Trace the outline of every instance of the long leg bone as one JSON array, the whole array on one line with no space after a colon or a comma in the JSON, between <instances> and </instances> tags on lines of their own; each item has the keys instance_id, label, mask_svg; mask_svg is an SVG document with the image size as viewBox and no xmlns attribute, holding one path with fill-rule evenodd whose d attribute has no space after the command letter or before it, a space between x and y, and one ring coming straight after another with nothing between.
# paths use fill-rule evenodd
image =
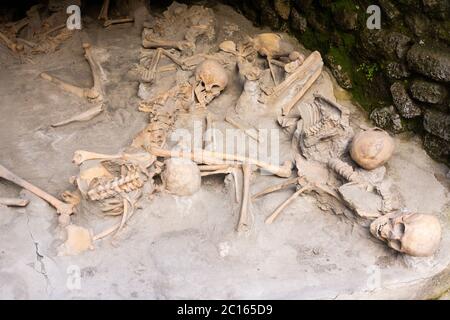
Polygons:
<instances>
[{"instance_id":1,"label":"long leg bone","mask_svg":"<svg viewBox=\"0 0 450 320\"><path fill-rule=\"evenodd\" d=\"M251 221L250 222L249 207L249 198L250 180L252 172L251 165L247 163L243 163L242 167L243 175L243 189L241 207L240 214L240 218L237 227L238 232L246 231L249 229Z\"/></svg>"},{"instance_id":2,"label":"long leg bone","mask_svg":"<svg viewBox=\"0 0 450 320\"><path fill-rule=\"evenodd\" d=\"M0 205L12 206L16 206L23 207L28 205L29 201L29 200L17 198L0 198Z\"/></svg>"},{"instance_id":3,"label":"long leg bone","mask_svg":"<svg viewBox=\"0 0 450 320\"><path fill-rule=\"evenodd\" d=\"M222 153L209 151L200 149L201 150L195 149L194 152L189 152L177 150L169 150L156 147L150 147L150 151L153 155L161 157L178 157L191 159L191 160L203 163L208 159L210 160L227 161L234 161L244 163L254 164L259 167L264 169L280 177L286 178L291 176L292 171L292 164L290 161L286 161L282 166L273 165L256 159L249 158L244 156Z\"/></svg>"},{"instance_id":4,"label":"long leg bone","mask_svg":"<svg viewBox=\"0 0 450 320\"><path fill-rule=\"evenodd\" d=\"M47 202L55 208L60 215L65 216L70 216L74 212L73 205L65 203L61 201L37 187L16 175L1 165L0 166L0 178L2 178L12 182L17 185L33 193L39 197Z\"/></svg>"},{"instance_id":5,"label":"long leg bone","mask_svg":"<svg viewBox=\"0 0 450 320\"><path fill-rule=\"evenodd\" d=\"M274 186L271 186L263 190L252 196L252 200L256 200L258 198L273 192L281 190L289 187L298 183L298 178L292 178L285 181L283 182Z\"/></svg>"}]
</instances>

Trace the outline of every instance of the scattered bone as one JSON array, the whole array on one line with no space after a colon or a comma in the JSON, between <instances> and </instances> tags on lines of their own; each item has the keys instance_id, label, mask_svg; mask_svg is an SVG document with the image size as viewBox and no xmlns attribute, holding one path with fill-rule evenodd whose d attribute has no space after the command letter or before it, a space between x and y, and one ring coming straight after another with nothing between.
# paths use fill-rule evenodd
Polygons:
<instances>
[{"instance_id":1,"label":"scattered bone","mask_svg":"<svg viewBox=\"0 0 450 320\"><path fill-rule=\"evenodd\" d=\"M223 41L223 42L219 44L219 49L225 52L230 53L236 55L238 54L237 49L236 43L230 40L226 40L228 41Z\"/></svg>"},{"instance_id":2,"label":"scattered bone","mask_svg":"<svg viewBox=\"0 0 450 320\"><path fill-rule=\"evenodd\" d=\"M51 125L53 127L57 127L69 124L75 122L79 122L88 121L92 119L98 115L104 110L104 104L100 104L96 106L91 108L86 111L72 117L68 119Z\"/></svg>"},{"instance_id":3,"label":"scattered bone","mask_svg":"<svg viewBox=\"0 0 450 320\"><path fill-rule=\"evenodd\" d=\"M39 75L44 79L50 81L57 85L63 90L69 92L78 96L82 98L86 98L92 101L100 102L104 100L104 94L102 80L102 76L104 73L101 66L97 61L92 52L92 48L90 44L84 42L83 47L85 51L85 57L88 62L92 72L93 82L93 86L90 88L84 88L75 86L71 84L67 83L44 72Z\"/></svg>"},{"instance_id":4,"label":"scattered bone","mask_svg":"<svg viewBox=\"0 0 450 320\"><path fill-rule=\"evenodd\" d=\"M225 120L231 124L235 127L241 130L247 135L256 141L260 141L259 140L258 134L255 131L257 130L253 129L248 129L243 125L233 118L231 116L227 115L225 119Z\"/></svg>"},{"instance_id":5,"label":"scattered bone","mask_svg":"<svg viewBox=\"0 0 450 320\"><path fill-rule=\"evenodd\" d=\"M239 221L237 227L237 231L240 232L249 231L251 224L251 217L249 212L250 198L250 182L252 171L251 164L245 162L242 164L243 180L242 197L240 215Z\"/></svg>"},{"instance_id":6,"label":"scattered bone","mask_svg":"<svg viewBox=\"0 0 450 320\"><path fill-rule=\"evenodd\" d=\"M378 128L373 128L357 133L354 137L351 145L350 154L353 160L362 167L367 170L371 170L383 165L391 158L395 148L394 141L386 132Z\"/></svg>"},{"instance_id":7,"label":"scattered bone","mask_svg":"<svg viewBox=\"0 0 450 320\"><path fill-rule=\"evenodd\" d=\"M41 189L35 186L23 179L13 173L1 165L0 166L0 177L9 181L33 193L39 197L47 202L55 208L60 215L61 220L67 221L67 219L73 212L73 205L65 203L52 196Z\"/></svg>"},{"instance_id":8,"label":"scattered bone","mask_svg":"<svg viewBox=\"0 0 450 320\"><path fill-rule=\"evenodd\" d=\"M134 22L134 18L123 18L119 19L109 19L105 21L103 25L104 27L108 27L115 24L133 23Z\"/></svg>"},{"instance_id":9,"label":"scattered bone","mask_svg":"<svg viewBox=\"0 0 450 320\"><path fill-rule=\"evenodd\" d=\"M310 186L306 186L299 189L290 197L284 202L273 212L271 216L268 217L265 221L266 224L271 224L287 206L299 196L310 188Z\"/></svg>"},{"instance_id":10,"label":"scattered bone","mask_svg":"<svg viewBox=\"0 0 450 320\"><path fill-rule=\"evenodd\" d=\"M156 49L160 48L165 49L176 49L181 51L186 50L192 50L195 45L195 44L190 41L184 40L179 41L173 40L159 39L152 37L151 38L149 33L142 41L142 45L144 48L151 49Z\"/></svg>"},{"instance_id":11,"label":"scattered bone","mask_svg":"<svg viewBox=\"0 0 450 320\"><path fill-rule=\"evenodd\" d=\"M65 242L58 248L58 256L64 256L77 255L88 250L92 250L94 249L92 236L90 231L82 227L73 224L69 224L65 229L67 234L67 238Z\"/></svg>"},{"instance_id":12,"label":"scattered bone","mask_svg":"<svg viewBox=\"0 0 450 320\"><path fill-rule=\"evenodd\" d=\"M321 56L319 52L315 51L308 56L305 60L303 64L293 73L288 76L282 83L273 88L273 92L270 96L275 98L280 96L284 91L298 81L300 81L305 78L307 74L311 74L316 70L322 67L323 64Z\"/></svg>"},{"instance_id":13,"label":"scattered bone","mask_svg":"<svg viewBox=\"0 0 450 320\"><path fill-rule=\"evenodd\" d=\"M157 49L152 59L149 67L145 73L143 74L141 79L143 82L152 83L154 80L156 76L156 72L159 61L161 57L161 50L159 49Z\"/></svg>"},{"instance_id":14,"label":"scattered bone","mask_svg":"<svg viewBox=\"0 0 450 320\"><path fill-rule=\"evenodd\" d=\"M0 197L0 205L11 206L24 207L28 205L29 201L30 200L25 199L15 198L4 198Z\"/></svg>"},{"instance_id":15,"label":"scattered bone","mask_svg":"<svg viewBox=\"0 0 450 320\"><path fill-rule=\"evenodd\" d=\"M272 173L280 177L290 177L292 168L292 164L290 161L286 161L282 166L277 166L258 160L238 155L230 154L194 149L194 152L189 152L177 150L169 150L156 147L152 147L149 151L156 156L168 158L170 157L185 158L198 162L205 163L216 160L216 164L222 164L226 161L234 161L236 162L253 164Z\"/></svg>"},{"instance_id":16,"label":"scattered bone","mask_svg":"<svg viewBox=\"0 0 450 320\"><path fill-rule=\"evenodd\" d=\"M200 189L201 181L201 176L200 171L197 165L191 160L185 159L170 158L164 161L165 168L161 176L166 189L169 193L179 196L187 196L191 195L195 193Z\"/></svg>"},{"instance_id":17,"label":"scattered bone","mask_svg":"<svg viewBox=\"0 0 450 320\"><path fill-rule=\"evenodd\" d=\"M271 193L290 187L294 185L298 184L298 178L291 178L277 185L271 186L259 192L252 196L252 200L256 200L258 198L268 194Z\"/></svg>"}]
</instances>

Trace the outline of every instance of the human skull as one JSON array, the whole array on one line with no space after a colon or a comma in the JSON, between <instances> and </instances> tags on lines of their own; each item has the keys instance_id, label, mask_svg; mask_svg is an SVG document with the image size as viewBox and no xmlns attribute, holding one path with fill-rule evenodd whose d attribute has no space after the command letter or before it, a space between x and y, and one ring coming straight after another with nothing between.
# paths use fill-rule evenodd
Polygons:
<instances>
[{"instance_id":1,"label":"human skull","mask_svg":"<svg viewBox=\"0 0 450 320\"><path fill-rule=\"evenodd\" d=\"M350 150L350 154L353 160L364 169L371 170L381 166L387 162L393 154L395 145L392 137L386 132L378 128L372 128L358 133L354 136Z\"/></svg>"},{"instance_id":2,"label":"human skull","mask_svg":"<svg viewBox=\"0 0 450 320\"><path fill-rule=\"evenodd\" d=\"M200 103L205 106L209 103L222 92L227 85L228 81L228 76L226 71L221 64L213 60L204 60L196 69L195 74L196 86L194 91L197 98Z\"/></svg>"},{"instance_id":3,"label":"human skull","mask_svg":"<svg viewBox=\"0 0 450 320\"><path fill-rule=\"evenodd\" d=\"M396 212L379 217L370 224L370 232L377 238L387 243L388 246L400 252L413 256L431 256L437 249L439 245L441 236L441 227L437 218L430 215L406 212Z\"/></svg>"},{"instance_id":4,"label":"human skull","mask_svg":"<svg viewBox=\"0 0 450 320\"><path fill-rule=\"evenodd\" d=\"M172 194L179 196L188 196L193 194L197 192L200 188L201 182L201 178L200 171L196 163L195 164L192 160L180 158L171 158L164 161L165 168L161 176L163 182L165 186L166 190Z\"/></svg>"}]
</instances>

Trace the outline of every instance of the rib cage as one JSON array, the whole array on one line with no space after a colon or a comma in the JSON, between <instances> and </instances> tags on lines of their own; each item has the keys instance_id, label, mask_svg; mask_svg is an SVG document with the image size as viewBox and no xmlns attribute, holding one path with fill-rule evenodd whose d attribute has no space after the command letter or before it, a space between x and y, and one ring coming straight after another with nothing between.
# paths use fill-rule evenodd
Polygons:
<instances>
[{"instance_id":1,"label":"rib cage","mask_svg":"<svg viewBox=\"0 0 450 320\"><path fill-rule=\"evenodd\" d=\"M89 198L94 201L106 199L114 197L119 194L124 192L127 193L139 189L143 187L145 181L143 177L136 168L133 168L127 172L127 174L112 179L105 182L97 182L87 193Z\"/></svg>"}]
</instances>

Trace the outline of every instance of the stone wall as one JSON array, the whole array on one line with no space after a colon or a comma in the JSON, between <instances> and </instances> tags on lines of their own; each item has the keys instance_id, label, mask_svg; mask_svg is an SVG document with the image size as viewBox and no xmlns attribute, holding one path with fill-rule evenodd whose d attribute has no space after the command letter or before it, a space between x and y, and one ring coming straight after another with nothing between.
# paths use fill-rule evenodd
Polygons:
<instances>
[{"instance_id":1,"label":"stone wall","mask_svg":"<svg viewBox=\"0 0 450 320\"><path fill-rule=\"evenodd\" d=\"M342 87L351 91L355 100L365 109L376 125L396 133L408 130L412 130L422 135L425 149L436 159L450 164L450 0L340 0L336 1L324 0L225 0L224 2L233 6L258 25L266 25L275 30L286 31L296 36L308 49L321 51L326 63ZM369 30L366 26L368 5L377 4L382 10L382 26L380 30Z\"/></svg>"}]
</instances>

